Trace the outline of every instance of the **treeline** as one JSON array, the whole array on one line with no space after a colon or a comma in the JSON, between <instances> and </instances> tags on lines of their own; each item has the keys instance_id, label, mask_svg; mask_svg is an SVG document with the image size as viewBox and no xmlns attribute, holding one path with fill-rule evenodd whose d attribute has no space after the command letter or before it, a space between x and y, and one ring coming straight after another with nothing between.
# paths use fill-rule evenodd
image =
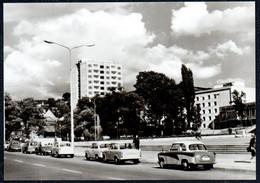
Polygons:
<instances>
[{"instance_id":1,"label":"treeline","mask_svg":"<svg viewBox=\"0 0 260 183\"><path fill-rule=\"evenodd\" d=\"M111 92L102 97L98 95L92 98L84 97L78 100L78 103L74 112L74 120L75 138L83 137L87 140L93 139L95 131L94 117L94 113L98 114L100 121L100 125L96 127L101 134L115 138L121 135L138 135L143 137L154 136L164 136L179 135L183 133L188 129L197 130L201 126L200 107L194 104L195 93L193 79L192 71L183 64L181 69L182 77L182 81L178 84L172 79L161 73L151 71L141 72L136 76L135 90L127 93L122 87L118 88L111 88ZM44 124L42 114L43 108L47 109L51 109L54 114L60 119L58 123L56 131L59 136L65 138L70 132L70 93L64 93L62 99L57 100L50 98L45 105L38 107L33 99L29 98L18 102L12 101L8 94L5 95L5 109L7 136L13 131L23 128L25 134L29 134L32 129L36 129L38 134L42 134Z\"/></svg>"}]
</instances>

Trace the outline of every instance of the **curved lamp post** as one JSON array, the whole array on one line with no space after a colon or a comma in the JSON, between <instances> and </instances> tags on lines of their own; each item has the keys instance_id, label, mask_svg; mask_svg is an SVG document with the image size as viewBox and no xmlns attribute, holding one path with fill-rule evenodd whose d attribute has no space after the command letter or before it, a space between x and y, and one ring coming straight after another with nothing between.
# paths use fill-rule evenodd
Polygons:
<instances>
[{"instance_id":1,"label":"curved lamp post","mask_svg":"<svg viewBox=\"0 0 260 183\"><path fill-rule=\"evenodd\" d=\"M44 40L45 43L50 44L55 44L62 47L67 49L69 51L69 55L70 71L70 100L71 116L71 144L74 149L74 122L72 100L72 84L71 69L72 69L71 66L71 51L74 49L82 47L91 47L95 45L96 44L86 45L81 45L70 48L61 44L55 42Z\"/></svg>"}]
</instances>

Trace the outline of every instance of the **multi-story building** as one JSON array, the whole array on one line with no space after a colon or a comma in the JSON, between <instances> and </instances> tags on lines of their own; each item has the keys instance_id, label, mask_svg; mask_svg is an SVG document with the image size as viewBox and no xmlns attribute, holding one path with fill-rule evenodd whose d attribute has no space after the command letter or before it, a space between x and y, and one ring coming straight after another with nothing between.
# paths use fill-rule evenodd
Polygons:
<instances>
[{"instance_id":1,"label":"multi-story building","mask_svg":"<svg viewBox=\"0 0 260 183\"><path fill-rule=\"evenodd\" d=\"M75 107L79 98L86 96L91 98L98 94L102 96L109 92L109 88L114 87L114 88L123 87L122 69L122 65L114 63L111 61L98 60L86 59L80 59L74 67L73 66L71 72L72 84L72 105L75 109Z\"/></svg>"},{"instance_id":2,"label":"multi-story building","mask_svg":"<svg viewBox=\"0 0 260 183\"><path fill-rule=\"evenodd\" d=\"M214 86L214 88L208 89L203 90L203 89L196 91L195 96L195 104L200 104L201 110L202 125L201 128L208 128L210 123L218 116L220 111L220 107L227 106L232 104L232 93L235 89L236 90L240 92L242 91L246 94L243 98L243 103L250 102L255 102L255 89L246 87L243 85L239 83L233 82L229 82L231 83L227 83L219 85Z\"/></svg>"}]
</instances>

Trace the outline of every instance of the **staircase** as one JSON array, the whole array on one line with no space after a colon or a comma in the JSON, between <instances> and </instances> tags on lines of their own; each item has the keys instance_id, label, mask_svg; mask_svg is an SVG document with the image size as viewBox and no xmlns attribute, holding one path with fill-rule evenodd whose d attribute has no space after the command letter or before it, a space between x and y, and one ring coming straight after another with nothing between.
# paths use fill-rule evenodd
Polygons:
<instances>
[{"instance_id":1,"label":"staircase","mask_svg":"<svg viewBox=\"0 0 260 183\"><path fill-rule=\"evenodd\" d=\"M215 152L217 154L248 154L251 152L247 152L247 149L248 145L244 144L246 145L206 145L207 149L211 152ZM149 145L145 145L140 147L142 151L158 151L167 150L171 147L168 145L155 145L151 146Z\"/></svg>"}]
</instances>

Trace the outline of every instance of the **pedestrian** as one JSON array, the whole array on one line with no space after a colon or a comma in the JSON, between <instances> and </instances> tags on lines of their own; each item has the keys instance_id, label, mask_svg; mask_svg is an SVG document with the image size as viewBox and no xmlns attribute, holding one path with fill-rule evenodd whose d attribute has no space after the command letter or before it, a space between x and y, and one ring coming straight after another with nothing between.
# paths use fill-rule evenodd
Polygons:
<instances>
[{"instance_id":1,"label":"pedestrian","mask_svg":"<svg viewBox=\"0 0 260 183\"><path fill-rule=\"evenodd\" d=\"M253 159L256 155L256 138L255 134L252 134L252 138L250 139L249 146L247 149L248 152L251 152L251 157L252 155L251 159Z\"/></svg>"},{"instance_id":2,"label":"pedestrian","mask_svg":"<svg viewBox=\"0 0 260 183\"><path fill-rule=\"evenodd\" d=\"M133 142L135 146L136 149L139 149L140 141L138 135L136 135L133 140Z\"/></svg>"}]
</instances>

